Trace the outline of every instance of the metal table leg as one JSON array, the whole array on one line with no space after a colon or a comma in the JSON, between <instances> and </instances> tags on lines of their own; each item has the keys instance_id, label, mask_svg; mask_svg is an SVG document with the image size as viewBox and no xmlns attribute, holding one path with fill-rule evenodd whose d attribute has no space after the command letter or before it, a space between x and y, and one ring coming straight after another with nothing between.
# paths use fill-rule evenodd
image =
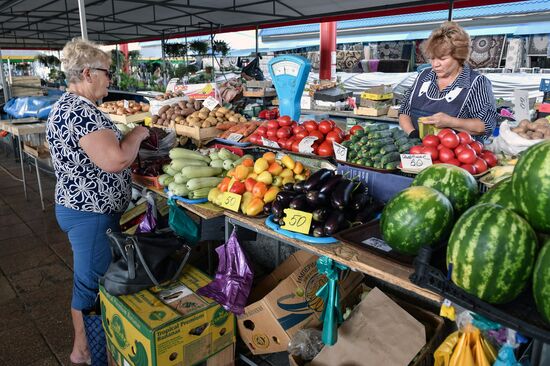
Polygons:
<instances>
[{"instance_id":1,"label":"metal table leg","mask_svg":"<svg viewBox=\"0 0 550 366\"><path fill-rule=\"evenodd\" d=\"M42 211L45 211L45 207L44 205L42 188L41 183L41 179L39 170L38 161L36 157L33 157L34 159L37 177L39 190L40 197L42 209Z\"/></svg>"},{"instance_id":2,"label":"metal table leg","mask_svg":"<svg viewBox=\"0 0 550 366\"><path fill-rule=\"evenodd\" d=\"M19 137L17 137L17 146L19 150L20 165L21 167L22 179L25 197L26 200L28 200L26 182L26 180L24 168L23 149L21 145L21 141Z\"/></svg>"}]
</instances>

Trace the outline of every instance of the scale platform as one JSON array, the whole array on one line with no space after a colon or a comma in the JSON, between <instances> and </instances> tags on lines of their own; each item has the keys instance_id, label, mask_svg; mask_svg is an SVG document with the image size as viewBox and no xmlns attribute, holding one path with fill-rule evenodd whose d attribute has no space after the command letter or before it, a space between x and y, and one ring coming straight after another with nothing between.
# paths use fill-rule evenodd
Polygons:
<instances>
[{"instance_id":1,"label":"scale platform","mask_svg":"<svg viewBox=\"0 0 550 366\"><path fill-rule=\"evenodd\" d=\"M343 91L338 88L331 88L329 89L319 90L314 93L313 97L315 100L328 102L332 102L345 101L349 97L353 96L353 91L347 92Z\"/></svg>"}]
</instances>

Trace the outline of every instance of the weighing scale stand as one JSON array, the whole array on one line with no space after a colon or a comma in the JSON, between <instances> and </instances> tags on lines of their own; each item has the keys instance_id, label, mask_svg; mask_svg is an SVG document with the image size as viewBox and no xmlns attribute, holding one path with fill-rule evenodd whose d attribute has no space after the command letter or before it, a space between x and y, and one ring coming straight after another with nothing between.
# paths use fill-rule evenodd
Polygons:
<instances>
[{"instance_id":1,"label":"weighing scale stand","mask_svg":"<svg viewBox=\"0 0 550 366\"><path fill-rule=\"evenodd\" d=\"M279 101L280 116L289 115L293 120L298 121L301 113L301 109L300 105L301 99L308 76L311 69L311 63L305 58L300 56L288 55L283 55L271 59L268 64L268 69L271 75L273 83L275 87Z\"/></svg>"}]
</instances>

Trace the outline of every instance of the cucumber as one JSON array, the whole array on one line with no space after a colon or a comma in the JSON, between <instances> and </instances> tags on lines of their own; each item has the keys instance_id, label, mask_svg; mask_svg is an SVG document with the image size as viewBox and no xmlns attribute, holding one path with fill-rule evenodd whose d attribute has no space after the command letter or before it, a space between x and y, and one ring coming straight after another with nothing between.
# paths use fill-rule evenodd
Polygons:
<instances>
[{"instance_id":1,"label":"cucumber","mask_svg":"<svg viewBox=\"0 0 550 366\"><path fill-rule=\"evenodd\" d=\"M397 152L390 152L390 153L383 155L383 156L380 161L380 163L384 164L384 165L391 162L400 160L400 154Z\"/></svg>"},{"instance_id":2,"label":"cucumber","mask_svg":"<svg viewBox=\"0 0 550 366\"><path fill-rule=\"evenodd\" d=\"M400 146L399 145L398 151L401 153L407 153L415 144L411 142L408 143Z\"/></svg>"},{"instance_id":3,"label":"cucumber","mask_svg":"<svg viewBox=\"0 0 550 366\"><path fill-rule=\"evenodd\" d=\"M406 135L395 139L395 144L399 146L407 144L409 141L408 135L407 137Z\"/></svg>"},{"instance_id":4,"label":"cucumber","mask_svg":"<svg viewBox=\"0 0 550 366\"><path fill-rule=\"evenodd\" d=\"M383 156L382 154L378 154L372 157L372 161L375 163L380 162Z\"/></svg>"},{"instance_id":5,"label":"cucumber","mask_svg":"<svg viewBox=\"0 0 550 366\"><path fill-rule=\"evenodd\" d=\"M392 133L391 130L380 130L382 131L378 131L371 133L373 134L368 137L375 138L381 138L392 137Z\"/></svg>"},{"instance_id":6,"label":"cucumber","mask_svg":"<svg viewBox=\"0 0 550 366\"><path fill-rule=\"evenodd\" d=\"M369 141L367 146L372 147L380 147L385 145L390 144L394 142L393 138L389 137L385 138L373 139L369 140Z\"/></svg>"},{"instance_id":7,"label":"cucumber","mask_svg":"<svg viewBox=\"0 0 550 366\"><path fill-rule=\"evenodd\" d=\"M398 128L393 128L391 129L392 133L392 136L396 139L403 137L408 137L407 135L402 129Z\"/></svg>"},{"instance_id":8,"label":"cucumber","mask_svg":"<svg viewBox=\"0 0 550 366\"><path fill-rule=\"evenodd\" d=\"M391 170L397 169L400 163L399 161L395 161L388 163L384 165L384 169Z\"/></svg>"},{"instance_id":9,"label":"cucumber","mask_svg":"<svg viewBox=\"0 0 550 366\"><path fill-rule=\"evenodd\" d=\"M394 144L389 144L384 146L380 149L380 153L384 155L389 154L387 153L393 152L398 150L398 147Z\"/></svg>"},{"instance_id":10,"label":"cucumber","mask_svg":"<svg viewBox=\"0 0 550 366\"><path fill-rule=\"evenodd\" d=\"M367 125L363 128L366 130L364 131L370 134L371 133L377 131L387 130L389 129L389 125L384 123L378 123L374 124Z\"/></svg>"},{"instance_id":11,"label":"cucumber","mask_svg":"<svg viewBox=\"0 0 550 366\"><path fill-rule=\"evenodd\" d=\"M181 172L183 176L189 178L189 179L193 178L206 177L211 177L219 175L219 174L224 170L220 168L206 167L189 166L184 168L183 168Z\"/></svg>"},{"instance_id":12,"label":"cucumber","mask_svg":"<svg viewBox=\"0 0 550 366\"><path fill-rule=\"evenodd\" d=\"M198 189L205 188L207 187L212 188L218 185L222 180L222 178L216 177L203 177L201 178L193 178L189 180L186 184L186 186L189 191L193 191Z\"/></svg>"},{"instance_id":13,"label":"cucumber","mask_svg":"<svg viewBox=\"0 0 550 366\"><path fill-rule=\"evenodd\" d=\"M210 158L199 153L200 152L189 150L190 149L178 148L174 148L169 151L169 157L172 159L186 159L203 160L207 162L208 163L210 162Z\"/></svg>"}]
</instances>

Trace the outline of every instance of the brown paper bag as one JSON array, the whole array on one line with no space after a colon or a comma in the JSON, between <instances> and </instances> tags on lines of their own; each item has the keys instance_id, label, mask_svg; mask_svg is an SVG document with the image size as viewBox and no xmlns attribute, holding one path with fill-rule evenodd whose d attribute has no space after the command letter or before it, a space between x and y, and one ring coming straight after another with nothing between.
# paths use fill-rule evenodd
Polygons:
<instances>
[{"instance_id":1,"label":"brown paper bag","mask_svg":"<svg viewBox=\"0 0 550 366\"><path fill-rule=\"evenodd\" d=\"M426 343L426 338L424 326L378 289L374 288L368 295L353 311L349 319L345 321L339 329L337 342L333 347L325 346L312 362L311 366L404 366L408 365Z\"/></svg>"}]
</instances>

